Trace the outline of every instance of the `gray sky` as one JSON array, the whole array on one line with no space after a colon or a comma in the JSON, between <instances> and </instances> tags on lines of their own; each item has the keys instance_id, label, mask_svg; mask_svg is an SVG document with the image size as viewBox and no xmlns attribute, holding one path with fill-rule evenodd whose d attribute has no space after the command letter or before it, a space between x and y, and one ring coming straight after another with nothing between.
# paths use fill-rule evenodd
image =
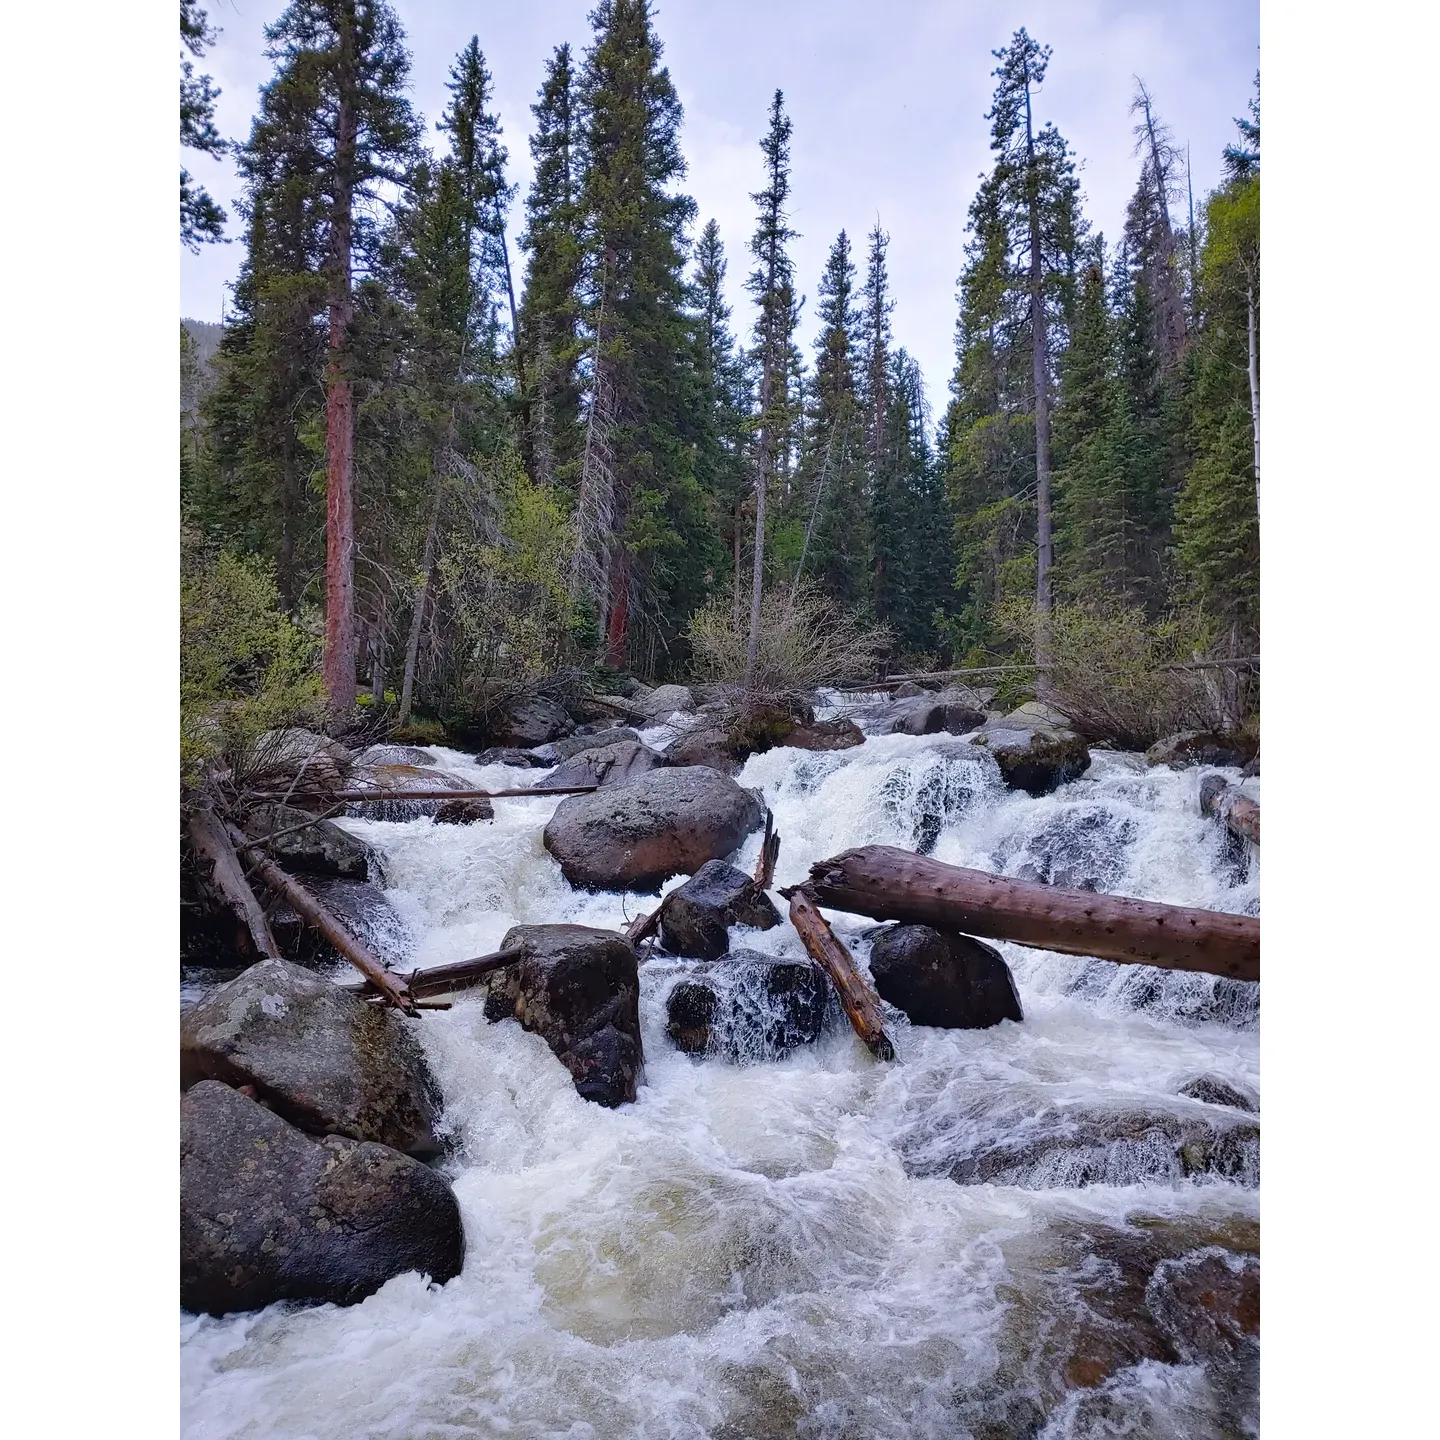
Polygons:
<instances>
[{"instance_id":1,"label":"gray sky","mask_svg":"<svg viewBox=\"0 0 1440 1440\"><path fill-rule=\"evenodd\" d=\"M799 287L808 297L801 333L807 350L814 331L815 288L828 247L843 226L860 249L877 216L889 234L895 336L922 365L933 406L942 408L953 363L956 279L962 264L966 213L988 155L992 54L1022 24L1054 53L1036 119L1054 120L1077 154L1087 216L1113 241L1138 173L1128 108L1135 74L1143 78L1179 144L1191 143L1196 203L1220 179L1222 147L1234 138L1233 117L1244 112L1259 59L1258 3L1248 0L887 0L660 0L656 24L685 113L681 137L700 223L715 216L730 260L729 287L737 331L746 335L752 313L742 288L755 209L748 195L762 186L759 140L773 89L782 88L793 124L793 250ZM530 108L552 48L565 39L581 54L590 42L589 0L398 0L412 51L412 100L431 128L445 105L444 83L455 53L476 33L494 78L513 179L528 188ZM200 65L223 89L216 117L223 135L244 140L261 83L268 77L261 26L280 14L284 0L208 0L210 19L224 33ZM181 315L216 321L243 254L234 243L181 254ZM223 204L238 190L231 164L191 153L185 163Z\"/></svg>"}]
</instances>

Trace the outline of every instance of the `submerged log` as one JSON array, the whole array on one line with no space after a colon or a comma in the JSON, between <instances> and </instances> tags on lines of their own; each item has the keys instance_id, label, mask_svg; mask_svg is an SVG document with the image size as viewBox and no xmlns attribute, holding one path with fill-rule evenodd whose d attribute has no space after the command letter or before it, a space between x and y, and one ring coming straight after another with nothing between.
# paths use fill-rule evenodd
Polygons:
<instances>
[{"instance_id":1,"label":"submerged log","mask_svg":"<svg viewBox=\"0 0 1440 1440\"><path fill-rule=\"evenodd\" d=\"M279 949L259 901L245 876L236 851L224 824L211 808L203 807L193 812L188 825L189 837L197 855L209 865L212 888L233 915L240 930L257 956L265 958L281 958Z\"/></svg>"},{"instance_id":2,"label":"submerged log","mask_svg":"<svg viewBox=\"0 0 1440 1440\"><path fill-rule=\"evenodd\" d=\"M1259 922L1257 918L1020 881L954 866L893 847L867 845L815 863L806 887L821 905L883 919L920 923L1063 953L1221 975L1249 981L1259 980Z\"/></svg>"},{"instance_id":3,"label":"submerged log","mask_svg":"<svg viewBox=\"0 0 1440 1440\"><path fill-rule=\"evenodd\" d=\"M262 852L257 842L251 842L238 829L231 827L230 832L237 849L245 851L254 857L255 867L270 888L284 897L300 917L317 930L348 961L357 968L387 1002L408 1014L416 1014L413 1000L402 979L392 972L303 885Z\"/></svg>"},{"instance_id":4,"label":"submerged log","mask_svg":"<svg viewBox=\"0 0 1440 1440\"><path fill-rule=\"evenodd\" d=\"M762 890L769 890L773 884L781 837L774 829L774 821L772 812L766 808L764 836L754 876L755 883Z\"/></svg>"},{"instance_id":5,"label":"submerged log","mask_svg":"<svg viewBox=\"0 0 1440 1440\"><path fill-rule=\"evenodd\" d=\"M797 887L790 894L790 918L810 957L825 970L838 994L846 1014L856 1033L879 1060L895 1059L894 1047L883 1029L880 1003L872 987L856 967L853 959L803 888Z\"/></svg>"}]
</instances>

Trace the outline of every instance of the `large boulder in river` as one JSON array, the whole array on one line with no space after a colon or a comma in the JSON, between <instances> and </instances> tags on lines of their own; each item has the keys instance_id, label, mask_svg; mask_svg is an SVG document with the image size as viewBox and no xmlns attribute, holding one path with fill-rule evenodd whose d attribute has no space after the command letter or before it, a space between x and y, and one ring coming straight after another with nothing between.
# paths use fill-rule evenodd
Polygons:
<instances>
[{"instance_id":1,"label":"large boulder in river","mask_svg":"<svg viewBox=\"0 0 1440 1440\"><path fill-rule=\"evenodd\" d=\"M623 785L666 764L664 757L634 739L583 750L573 755L537 784L537 788L561 788L591 785L606 787Z\"/></svg>"},{"instance_id":2,"label":"large boulder in river","mask_svg":"<svg viewBox=\"0 0 1440 1440\"><path fill-rule=\"evenodd\" d=\"M674 986L667 999L667 1032L678 1049L691 1054L721 1055L734 1060L753 1061L777 1058L803 1044L813 1043L822 1031L830 983L821 968L807 959L786 959L741 949L699 967Z\"/></svg>"},{"instance_id":3,"label":"large boulder in river","mask_svg":"<svg viewBox=\"0 0 1440 1440\"><path fill-rule=\"evenodd\" d=\"M813 711L802 701L762 701L732 706L720 705L705 715L700 722L676 738L667 749L666 758L672 766L703 766L728 774L736 774L749 757L792 742L792 738L808 727L814 727Z\"/></svg>"},{"instance_id":4,"label":"large boulder in river","mask_svg":"<svg viewBox=\"0 0 1440 1440\"><path fill-rule=\"evenodd\" d=\"M1199 765L1242 768L1258 754L1258 738L1240 731L1191 731L1168 736L1150 747L1145 756L1147 763L1153 766L1164 765L1177 768Z\"/></svg>"},{"instance_id":5,"label":"large boulder in river","mask_svg":"<svg viewBox=\"0 0 1440 1440\"><path fill-rule=\"evenodd\" d=\"M443 801L433 816L435 824L464 825L494 820L494 813L492 800L482 797Z\"/></svg>"},{"instance_id":6,"label":"large boulder in river","mask_svg":"<svg viewBox=\"0 0 1440 1440\"><path fill-rule=\"evenodd\" d=\"M297 727L265 731L254 744L254 762L258 770L294 771L305 761L307 777L310 769L320 757L328 758L340 774L347 773L354 760L352 752L340 742L320 733Z\"/></svg>"},{"instance_id":7,"label":"large boulder in river","mask_svg":"<svg viewBox=\"0 0 1440 1440\"><path fill-rule=\"evenodd\" d=\"M773 902L751 877L721 859L707 861L692 878L666 896L660 911L660 936L663 947L672 954L708 960L718 959L729 950L729 926L744 925L759 929L771 929L781 922Z\"/></svg>"},{"instance_id":8,"label":"large boulder in river","mask_svg":"<svg viewBox=\"0 0 1440 1440\"><path fill-rule=\"evenodd\" d=\"M350 789L392 792L449 790L458 791L472 788L470 782L437 768L396 763L356 766L348 783ZM435 814L444 802L432 799L422 800L385 799L386 800L352 802L347 805L347 813L360 818L391 821L406 821Z\"/></svg>"},{"instance_id":9,"label":"large boulder in river","mask_svg":"<svg viewBox=\"0 0 1440 1440\"><path fill-rule=\"evenodd\" d=\"M788 734L781 743L785 747L814 751L836 751L855 747L864 743L865 735L853 721L844 717L800 726Z\"/></svg>"},{"instance_id":10,"label":"large boulder in river","mask_svg":"<svg viewBox=\"0 0 1440 1440\"><path fill-rule=\"evenodd\" d=\"M541 753L509 746L489 747L477 755L475 763L480 766L495 764L515 767L532 768L545 768L555 763L553 758L548 758Z\"/></svg>"},{"instance_id":11,"label":"large boulder in river","mask_svg":"<svg viewBox=\"0 0 1440 1440\"><path fill-rule=\"evenodd\" d=\"M638 1008L639 992L637 959L633 944L613 932L573 924L516 926L505 935L501 948L521 951L522 958L487 977L485 1015L493 1021L513 1016L526 1029L539 1034L571 1073L580 1096L610 1108L634 1100L643 1057Z\"/></svg>"},{"instance_id":12,"label":"large boulder in river","mask_svg":"<svg viewBox=\"0 0 1440 1440\"><path fill-rule=\"evenodd\" d=\"M220 1314L261 1308L279 1300L356 1304L396 1275L416 1270L441 1283L459 1274L465 1252L460 1211L450 1187L437 1172L387 1146L335 1136L314 1140L265 1107L222 1083L201 1081L181 1098L180 1194L181 1304L187 1310Z\"/></svg>"},{"instance_id":13,"label":"large boulder in river","mask_svg":"<svg viewBox=\"0 0 1440 1440\"><path fill-rule=\"evenodd\" d=\"M1021 1022L1023 1014L1011 972L998 950L966 935L922 925L900 925L885 929L873 944L869 966L880 998L904 1011L914 1024L946 1028L985 1029L1007 1019Z\"/></svg>"},{"instance_id":14,"label":"large boulder in river","mask_svg":"<svg viewBox=\"0 0 1440 1440\"><path fill-rule=\"evenodd\" d=\"M557 702L538 695L511 700L491 721L489 726L492 738L497 745L528 748L549 743L570 732L574 724L564 707Z\"/></svg>"},{"instance_id":15,"label":"large boulder in river","mask_svg":"<svg viewBox=\"0 0 1440 1440\"><path fill-rule=\"evenodd\" d=\"M657 769L622 787L612 787L561 801L544 831L544 843L572 885L596 889L631 889L651 891L675 874L694 874L707 860L728 857L763 822L764 808L757 796L711 768L694 767Z\"/></svg>"},{"instance_id":16,"label":"large boulder in river","mask_svg":"<svg viewBox=\"0 0 1440 1440\"><path fill-rule=\"evenodd\" d=\"M1007 786L1038 797L1048 794L1064 783L1080 777L1092 763L1088 746L1059 713L1034 701L1003 717L987 721L971 743L988 749L995 758Z\"/></svg>"},{"instance_id":17,"label":"large boulder in river","mask_svg":"<svg viewBox=\"0 0 1440 1440\"><path fill-rule=\"evenodd\" d=\"M563 762L584 751L601 748L627 741L639 741L639 735L633 728L620 726L583 726L578 728L574 734L537 747L530 753L537 764L554 764Z\"/></svg>"},{"instance_id":18,"label":"large boulder in river","mask_svg":"<svg viewBox=\"0 0 1440 1440\"><path fill-rule=\"evenodd\" d=\"M257 838L274 835L267 848L275 859L285 870L300 874L336 876L363 881L369 877L370 853L366 845L331 821L318 819L304 811L278 803L255 807L249 814L249 833Z\"/></svg>"},{"instance_id":19,"label":"large boulder in river","mask_svg":"<svg viewBox=\"0 0 1440 1440\"><path fill-rule=\"evenodd\" d=\"M301 1130L381 1143L414 1155L432 1155L441 1149L434 1130L440 1097L409 1023L386 1007L372 1005L326 979L280 959L255 964L181 1016L181 1088L209 1079L254 1087L256 1096Z\"/></svg>"},{"instance_id":20,"label":"large boulder in river","mask_svg":"<svg viewBox=\"0 0 1440 1440\"><path fill-rule=\"evenodd\" d=\"M356 763L363 766L388 765L401 765L421 767L434 767L437 762L427 751L415 746L396 744L377 744L367 748L357 756Z\"/></svg>"},{"instance_id":21,"label":"large boulder in river","mask_svg":"<svg viewBox=\"0 0 1440 1440\"><path fill-rule=\"evenodd\" d=\"M647 717L654 718L675 712L688 713L695 709L695 701L690 689L684 685L666 684L649 691L640 697L635 702Z\"/></svg>"}]
</instances>

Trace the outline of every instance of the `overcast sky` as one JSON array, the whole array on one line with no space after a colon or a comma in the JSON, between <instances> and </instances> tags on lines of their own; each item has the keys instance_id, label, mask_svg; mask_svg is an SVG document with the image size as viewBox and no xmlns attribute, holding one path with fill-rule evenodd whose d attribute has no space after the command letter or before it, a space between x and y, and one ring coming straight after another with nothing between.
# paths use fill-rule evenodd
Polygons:
<instances>
[{"instance_id":1,"label":"overcast sky","mask_svg":"<svg viewBox=\"0 0 1440 1440\"><path fill-rule=\"evenodd\" d=\"M748 195L762 186L759 143L771 94L781 87L792 122L794 255L799 288L809 296L801 329L808 353L814 330L815 288L828 247L842 226L859 242L878 219L889 234L895 334L923 366L932 405L943 407L953 360L956 279L962 264L966 215L979 175L989 165L987 123L995 50L1022 24L1054 51L1036 119L1054 121L1077 154L1087 216L1110 239L1117 237L1138 170L1128 109L1135 74L1142 77L1180 145L1191 144L1196 201L1220 179L1222 147L1234 138L1233 117L1244 112L1260 57L1257 0L746 0L660 0L656 22L667 64L686 111L681 137L700 223L715 216L730 259L729 286L738 331L747 332L751 311L742 288L755 209ZM550 52L565 39L581 54L590 41L587 0L398 0L413 55L412 99L436 141L433 123L445 105L444 83L455 53L476 33L494 79L513 180L528 188L530 111ZM223 34L201 64L222 89L216 117L222 134L241 141L247 135L259 87L268 76L261 28L283 10L282 0L208 0L209 16ZM218 321L242 254L234 242L181 255L181 315ZM185 163L223 204L238 190L231 163L190 154Z\"/></svg>"}]
</instances>

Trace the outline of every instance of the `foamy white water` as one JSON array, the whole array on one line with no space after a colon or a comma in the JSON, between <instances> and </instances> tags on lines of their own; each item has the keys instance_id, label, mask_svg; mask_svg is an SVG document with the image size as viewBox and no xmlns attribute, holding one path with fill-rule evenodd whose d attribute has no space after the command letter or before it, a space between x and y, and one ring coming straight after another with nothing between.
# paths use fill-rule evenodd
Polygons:
<instances>
[{"instance_id":1,"label":"foamy white water","mask_svg":"<svg viewBox=\"0 0 1440 1440\"><path fill-rule=\"evenodd\" d=\"M1181 1251L1252 1230L1259 1217L1252 1140L1223 1163L1179 1168L1165 1134L1203 1132L1236 1116L1176 1093L1201 1074L1258 1095L1258 987L1001 946L1016 976L1026 1020L976 1032L923 1029L891 1015L899 1063L878 1066L834 1011L820 1043L777 1062L743 1065L679 1055L665 1034L665 996L687 965L660 960L641 968L646 1077L636 1103L611 1112L582 1101L544 1042L510 1021L488 1025L474 999L418 1021L456 1147L446 1166L463 1211L467 1248L463 1273L442 1288L402 1275L357 1307L273 1308L251 1316L182 1319L183 1417L187 1437L611 1437L1213 1435L1245 1433L1249 1404L1200 1365L1142 1359L1062 1399L1047 1378L1049 1321L1088 1294L1075 1236L1182 1235ZM1136 757L1097 753L1090 774L1040 801L1004 791L990 761L961 739L875 736L853 751L824 754L781 749L751 759L739 780L764 791L782 838L777 884L802 879L812 861L865 842L925 848L944 861L1232 912L1258 910L1258 863L1228 854L1219 828L1198 816L1199 771L1147 770ZM655 901L572 891L540 842L554 800L497 800L494 824L344 822L384 854L386 892L416 936L415 963L431 965L494 949L510 925L567 921L614 928ZM1045 1140L1114 1115L1144 1115L1147 1124L1077 1151ZM484 767L437 747L437 762L480 785L532 784L541 773ZM734 941L774 954L804 954L789 925ZM1007 1183L956 1183L956 1161L979 1156ZM836 913L831 919L863 961L870 922ZM737 862L754 865L758 833Z\"/></svg>"}]
</instances>

